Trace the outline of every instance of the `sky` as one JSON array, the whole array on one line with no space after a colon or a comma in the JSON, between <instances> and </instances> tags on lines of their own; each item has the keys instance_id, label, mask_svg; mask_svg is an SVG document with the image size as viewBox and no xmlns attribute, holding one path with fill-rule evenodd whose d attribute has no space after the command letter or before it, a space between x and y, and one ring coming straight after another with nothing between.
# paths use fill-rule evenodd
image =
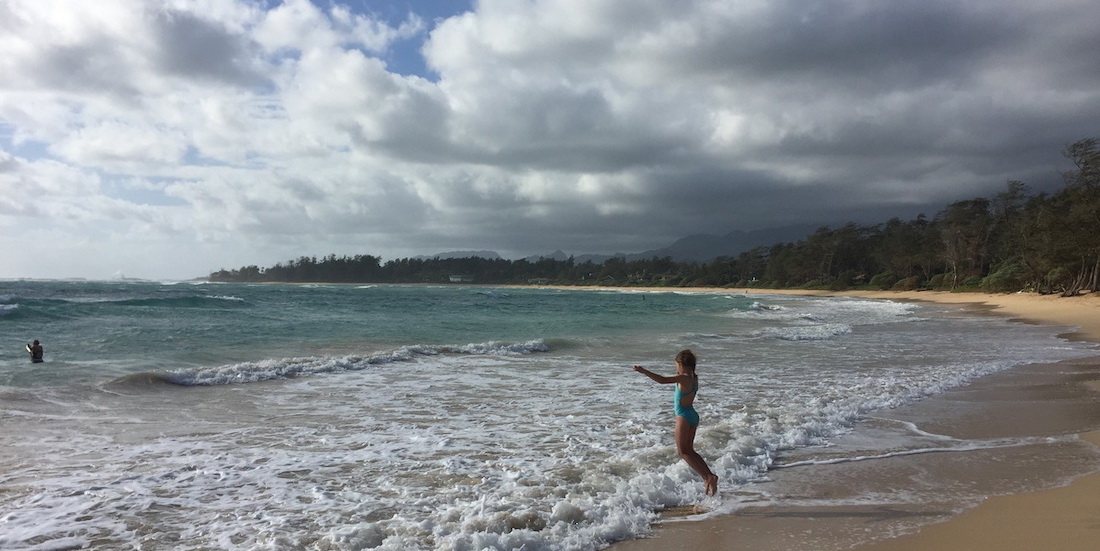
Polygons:
<instances>
[{"instance_id":1,"label":"sky","mask_svg":"<svg viewBox=\"0 0 1100 551\"><path fill-rule=\"evenodd\" d=\"M1073 167L1061 153L1069 143L1100 135L1100 13L1093 0L681 0L95 0L5 0L0 3L0 278L186 279L248 265L268 266L303 256L371 254L385 260L457 250L493 250L510 259L562 250L571 255L633 253L664 247L682 237L810 224L875 223L935 214L952 201L994 195L1015 179L1040 192L1062 188L1061 172Z\"/></svg>"}]
</instances>

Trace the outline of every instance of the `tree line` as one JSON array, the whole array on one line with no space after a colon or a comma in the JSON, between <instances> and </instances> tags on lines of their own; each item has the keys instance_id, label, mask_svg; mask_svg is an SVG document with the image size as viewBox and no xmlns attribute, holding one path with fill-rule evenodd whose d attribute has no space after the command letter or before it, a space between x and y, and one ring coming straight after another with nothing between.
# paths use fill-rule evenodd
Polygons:
<instances>
[{"instance_id":1,"label":"tree line","mask_svg":"<svg viewBox=\"0 0 1100 551\"><path fill-rule=\"evenodd\" d=\"M990 292L1029 291L1075 295L1084 290L1097 291L1100 280L1100 151L1096 137L1069 144L1063 153L1076 167L1063 173L1065 186L1056 192L1033 194L1025 183L1011 180L997 196L953 202L930 219L923 214L908 222L895 218L877 225L848 224L841 227L822 227L801 241L756 248L734 257L720 257L707 263L673 261L670 257L628 261L620 255L601 262L551 259L405 258L384 262L372 255L306 257L265 268L251 266L214 272L208 279L218 282L440 283L611 285L682 287L689 286L762 288L944 290L980 290Z\"/></svg>"}]
</instances>

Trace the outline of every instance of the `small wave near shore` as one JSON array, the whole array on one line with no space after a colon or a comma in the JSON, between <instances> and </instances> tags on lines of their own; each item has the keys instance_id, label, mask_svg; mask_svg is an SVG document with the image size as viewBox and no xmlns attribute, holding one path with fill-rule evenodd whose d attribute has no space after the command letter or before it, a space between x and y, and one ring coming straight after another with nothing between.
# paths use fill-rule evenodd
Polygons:
<instances>
[{"instance_id":1,"label":"small wave near shore","mask_svg":"<svg viewBox=\"0 0 1100 551\"><path fill-rule=\"evenodd\" d=\"M105 384L109 388L155 387L164 385L189 386L210 386L251 383L346 371L357 371L391 363L415 361L419 358L444 354L459 355L517 355L549 352L550 348L543 339L539 339L520 343L490 342L461 345L425 345L405 346L395 350L366 356L354 355L338 357L331 356L280 358L236 363L209 367L184 368L166 371L144 372L129 374L115 379Z\"/></svg>"}]
</instances>

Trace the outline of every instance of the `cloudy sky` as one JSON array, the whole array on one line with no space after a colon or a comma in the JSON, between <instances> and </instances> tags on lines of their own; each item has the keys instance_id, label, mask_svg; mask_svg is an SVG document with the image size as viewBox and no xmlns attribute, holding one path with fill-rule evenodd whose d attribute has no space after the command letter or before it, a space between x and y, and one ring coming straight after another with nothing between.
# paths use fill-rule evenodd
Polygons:
<instances>
[{"instance_id":1,"label":"cloudy sky","mask_svg":"<svg viewBox=\"0 0 1100 551\"><path fill-rule=\"evenodd\" d=\"M893 216L933 215L950 201L996 194L1008 180L1023 180L1037 192L1061 187L1059 171L1070 168L1061 152L1069 142L1100 135L1100 15L1093 0L480 0L95 0L4 0L0 5L0 277L185 278L249 264L265 266L300 256L371 254L388 259L454 250L487 249L511 258L535 254L641 252L695 233L719 234L805 223L881 222Z\"/></svg>"}]
</instances>

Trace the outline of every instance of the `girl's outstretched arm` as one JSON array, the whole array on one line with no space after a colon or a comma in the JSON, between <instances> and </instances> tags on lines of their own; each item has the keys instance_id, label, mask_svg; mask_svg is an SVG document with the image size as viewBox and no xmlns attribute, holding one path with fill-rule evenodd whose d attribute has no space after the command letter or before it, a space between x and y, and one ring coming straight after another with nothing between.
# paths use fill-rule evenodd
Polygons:
<instances>
[{"instance_id":1,"label":"girl's outstretched arm","mask_svg":"<svg viewBox=\"0 0 1100 551\"><path fill-rule=\"evenodd\" d=\"M690 383L691 379L690 375L685 375L665 376L654 373L643 367L635 364L632 368L636 371L645 375L654 381L661 384L684 383Z\"/></svg>"}]
</instances>

